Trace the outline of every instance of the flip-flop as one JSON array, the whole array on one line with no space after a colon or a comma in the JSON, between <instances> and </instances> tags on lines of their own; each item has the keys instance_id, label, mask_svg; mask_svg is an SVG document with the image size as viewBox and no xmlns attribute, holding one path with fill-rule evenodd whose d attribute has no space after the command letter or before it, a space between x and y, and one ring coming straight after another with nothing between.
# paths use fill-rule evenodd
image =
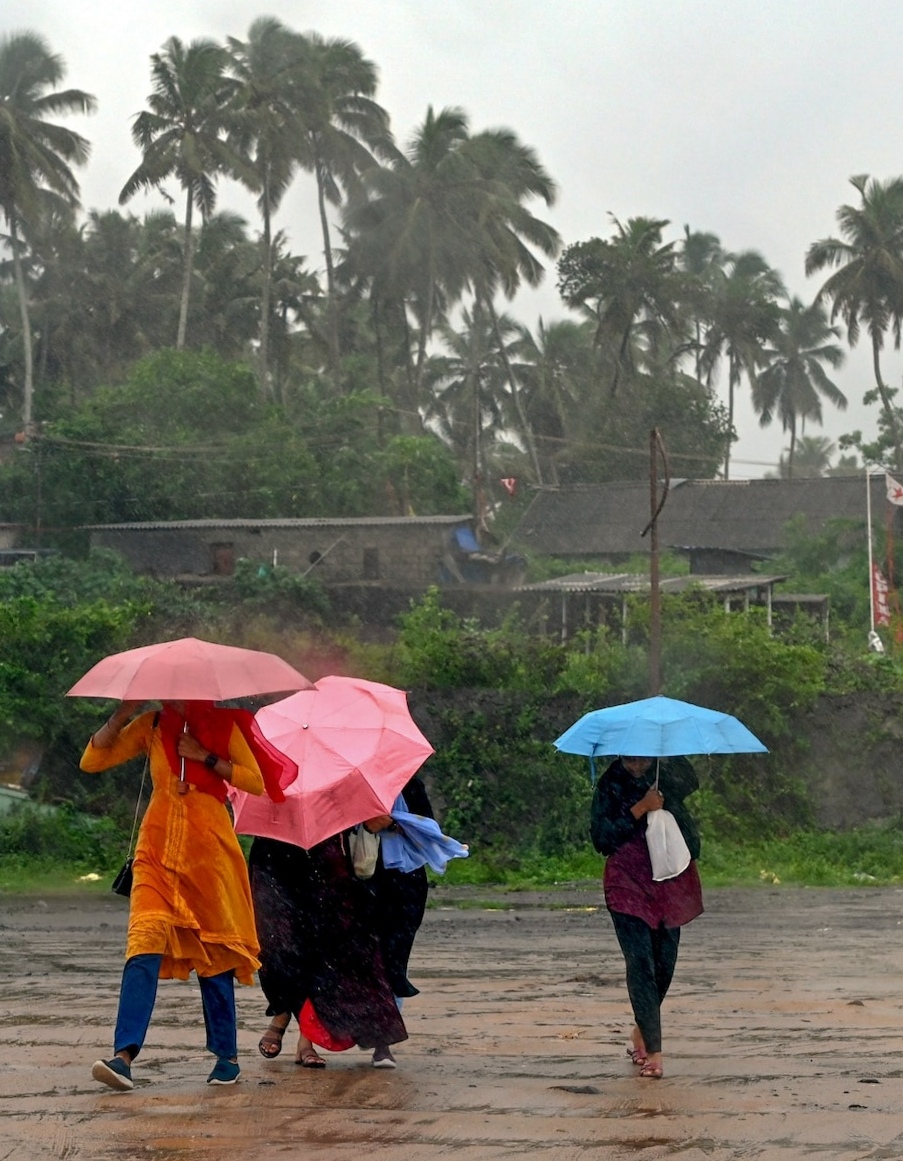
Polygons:
<instances>
[{"instance_id":1,"label":"flip-flop","mask_svg":"<svg viewBox=\"0 0 903 1161\"><path fill-rule=\"evenodd\" d=\"M326 1061L312 1048L308 1048L301 1051L300 1057L296 1057L295 1063L305 1068L321 1069L326 1067Z\"/></svg>"}]
</instances>

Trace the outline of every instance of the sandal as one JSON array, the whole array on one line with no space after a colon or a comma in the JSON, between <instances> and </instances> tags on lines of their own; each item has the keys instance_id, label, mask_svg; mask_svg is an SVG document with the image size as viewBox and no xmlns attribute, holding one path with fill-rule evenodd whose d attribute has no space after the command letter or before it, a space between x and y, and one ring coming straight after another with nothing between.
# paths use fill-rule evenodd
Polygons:
<instances>
[{"instance_id":1,"label":"sandal","mask_svg":"<svg viewBox=\"0 0 903 1161\"><path fill-rule=\"evenodd\" d=\"M306 1068L321 1069L326 1067L326 1060L319 1055L313 1047L302 1048L294 1063Z\"/></svg>"},{"instance_id":2,"label":"sandal","mask_svg":"<svg viewBox=\"0 0 903 1161\"><path fill-rule=\"evenodd\" d=\"M663 1068L661 1064L654 1064L646 1060L642 1065L638 1074L640 1078L661 1079L663 1076Z\"/></svg>"},{"instance_id":3,"label":"sandal","mask_svg":"<svg viewBox=\"0 0 903 1161\"><path fill-rule=\"evenodd\" d=\"M274 1059L280 1054L282 1047L282 1041L290 1019L287 1015L281 1015L273 1018L258 1044L258 1048L261 1055L268 1059ZM285 1019L285 1023L280 1026L279 1021Z\"/></svg>"},{"instance_id":4,"label":"sandal","mask_svg":"<svg viewBox=\"0 0 903 1161\"><path fill-rule=\"evenodd\" d=\"M647 1063L647 1054L645 1050L629 1046L626 1050L627 1054L630 1058L632 1063L637 1067L641 1067Z\"/></svg>"}]
</instances>

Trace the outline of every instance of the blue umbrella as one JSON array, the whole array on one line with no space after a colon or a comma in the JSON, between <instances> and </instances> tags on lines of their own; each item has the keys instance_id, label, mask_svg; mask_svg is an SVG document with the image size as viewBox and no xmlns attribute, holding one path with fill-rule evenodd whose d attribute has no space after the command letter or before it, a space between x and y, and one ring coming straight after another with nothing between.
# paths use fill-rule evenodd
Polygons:
<instances>
[{"instance_id":1,"label":"blue umbrella","mask_svg":"<svg viewBox=\"0 0 903 1161\"><path fill-rule=\"evenodd\" d=\"M655 757L702 754L767 752L767 748L736 718L731 715L662 696L650 698L587 713L559 737L554 744L558 750L590 757L616 755Z\"/></svg>"}]
</instances>

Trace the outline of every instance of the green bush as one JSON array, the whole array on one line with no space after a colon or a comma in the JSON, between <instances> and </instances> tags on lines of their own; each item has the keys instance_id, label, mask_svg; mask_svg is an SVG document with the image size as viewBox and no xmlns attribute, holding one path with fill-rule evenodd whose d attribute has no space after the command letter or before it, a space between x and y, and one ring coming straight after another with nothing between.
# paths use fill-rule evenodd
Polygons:
<instances>
[{"instance_id":1,"label":"green bush","mask_svg":"<svg viewBox=\"0 0 903 1161\"><path fill-rule=\"evenodd\" d=\"M441 604L439 590L433 587L402 616L398 649L399 681L404 687L426 689L463 689L553 690L566 657L559 646L545 638L526 633L515 610L498 629L484 629L477 621L462 619Z\"/></svg>"},{"instance_id":2,"label":"green bush","mask_svg":"<svg viewBox=\"0 0 903 1161\"><path fill-rule=\"evenodd\" d=\"M91 817L66 808L53 809L24 804L15 806L0 817L0 849L4 861L14 860L19 862L67 864L100 872L116 869L122 863L126 853L127 837L111 820Z\"/></svg>"}]
</instances>

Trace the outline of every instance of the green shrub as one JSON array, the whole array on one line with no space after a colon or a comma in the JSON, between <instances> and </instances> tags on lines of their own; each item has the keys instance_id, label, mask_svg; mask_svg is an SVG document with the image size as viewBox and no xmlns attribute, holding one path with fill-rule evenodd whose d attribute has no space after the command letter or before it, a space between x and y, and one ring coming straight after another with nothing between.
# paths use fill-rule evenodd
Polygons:
<instances>
[{"instance_id":1,"label":"green shrub","mask_svg":"<svg viewBox=\"0 0 903 1161\"><path fill-rule=\"evenodd\" d=\"M126 854L127 836L111 820L91 817L66 808L50 809L27 803L15 806L0 817L0 849L4 861L66 864L102 872L116 869L122 862Z\"/></svg>"}]
</instances>

